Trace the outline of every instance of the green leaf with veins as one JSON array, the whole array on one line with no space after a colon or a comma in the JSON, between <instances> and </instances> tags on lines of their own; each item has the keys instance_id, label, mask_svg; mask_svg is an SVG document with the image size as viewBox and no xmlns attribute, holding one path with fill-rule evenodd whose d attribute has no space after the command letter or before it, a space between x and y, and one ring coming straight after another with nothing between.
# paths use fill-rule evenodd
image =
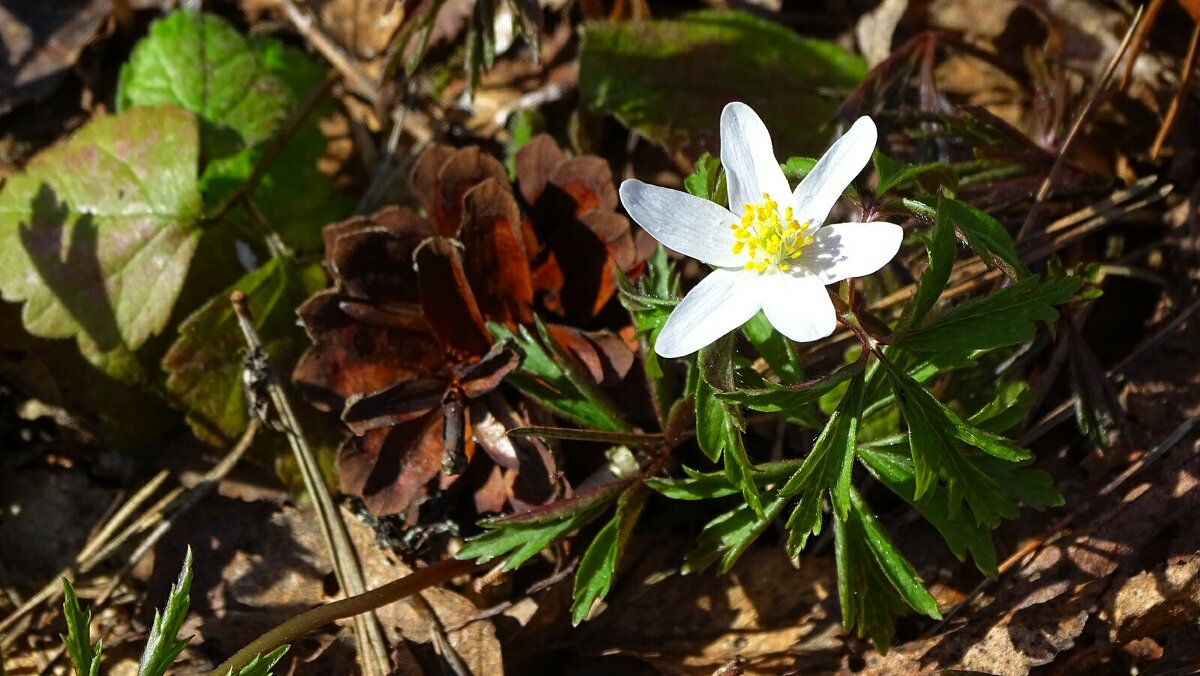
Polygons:
<instances>
[{"instance_id":1,"label":"green leaf with veins","mask_svg":"<svg viewBox=\"0 0 1200 676\"><path fill-rule=\"evenodd\" d=\"M120 116L95 118L64 142L37 155L21 173L10 176L0 196L0 291L7 302L24 302L22 321L29 333L46 338L76 337L94 351L135 350L166 327L201 233L196 226L202 209L196 176L199 150L196 119L191 113L174 107L134 110Z\"/></svg>"},{"instance_id":2,"label":"green leaf with veins","mask_svg":"<svg viewBox=\"0 0 1200 676\"><path fill-rule=\"evenodd\" d=\"M929 234L927 245L929 262L920 279L912 300L905 310L901 325L906 328L918 325L940 297L950 277L957 253L954 226L950 220L945 198L938 198L935 222Z\"/></svg>"},{"instance_id":3,"label":"green leaf with veins","mask_svg":"<svg viewBox=\"0 0 1200 676\"><path fill-rule=\"evenodd\" d=\"M619 480L597 488L581 491L571 497L512 516L485 520L479 523L485 532L466 541L455 557L462 560L477 559L480 564L507 554L503 570L513 570L557 539L594 520L602 510L631 485L632 480Z\"/></svg>"},{"instance_id":4,"label":"green leaf with veins","mask_svg":"<svg viewBox=\"0 0 1200 676\"><path fill-rule=\"evenodd\" d=\"M759 412L780 412L795 413L801 408L819 400L823 396L837 388L862 372L866 364L866 359L861 359L842 367L827 375L791 385L780 385L763 380L760 388L740 389L717 393L717 398L726 402L741 404Z\"/></svg>"},{"instance_id":5,"label":"green leaf with veins","mask_svg":"<svg viewBox=\"0 0 1200 676\"><path fill-rule=\"evenodd\" d=\"M743 503L711 520L697 537L694 547L686 556L682 571L686 574L702 571L719 560L719 571L725 574L745 551L781 513L787 502L786 498L776 496L768 499L760 514L748 504Z\"/></svg>"},{"instance_id":6,"label":"green leaf with veins","mask_svg":"<svg viewBox=\"0 0 1200 676\"><path fill-rule=\"evenodd\" d=\"M229 291L218 294L179 325L179 337L163 359L162 366L168 375L166 386L172 401L186 410L188 422L199 438L217 445L230 443L241 435L249 421L242 374L241 352L244 342L236 317L228 298L233 290L241 291L246 296L254 323L272 359L282 364L290 363L307 343L304 332L295 322L295 307L327 283L322 268L316 264L302 265L291 259L276 258L238 280Z\"/></svg>"},{"instance_id":7,"label":"green leaf with veins","mask_svg":"<svg viewBox=\"0 0 1200 676\"><path fill-rule=\"evenodd\" d=\"M286 118L295 98L284 81L269 70L255 47L224 20L214 15L185 10L177 10L151 24L148 36L136 45L121 73L117 96L118 110L123 112L132 107L179 105L195 112L202 121L201 138L206 162L229 156L269 139Z\"/></svg>"},{"instance_id":8,"label":"green leaf with veins","mask_svg":"<svg viewBox=\"0 0 1200 676\"><path fill-rule=\"evenodd\" d=\"M1034 339L1037 321L1053 321L1059 316L1054 306L1070 301L1080 284L1079 278L1067 277L1039 285L1037 278L1029 278L989 295L967 301L902 336L894 343L899 347L920 352L962 352L993 349L1026 342Z\"/></svg>"},{"instance_id":9,"label":"green leaf with veins","mask_svg":"<svg viewBox=\"0 0 1200 676\"><path fill-rule=\"evenodd\" d=\"M915 476L914 499L919 500L932 490L940 479L945 482L948 516L957 516L963 502L967 504L978 523L994 528L1004 518L1013 519L1017 513L1016 503L1021 500L1036 508L1057 505L1061 500L1045 474L1020 463L1031 456L1008 440L969 423L938 401L908 375L899 371L887 361L882 361L895 392L900 409L908 426L909 443Z\"/></svg>"},{"instance_id":10,"label":"green leaf with veins","mask_svg":"<svg viewBox=\"0 0 1200 676\"><path fill-rule=\"evenodd\" d=\"M740 492L740 488L731 482L725 472L702 473L684 466L686 477L673 479L667 478L649 478L645 481L647 486L669 498L679 500L696 500L713 499L735 494ZM756 464L754 478L760 489L766 489L769 485L782 482L795 473L802 463L799 459Z\"/></svg>"},{"instance_id":11,"label":"green leaf with veins","mask_svg":"<svg viewBox=\"0 0 1200 676\"><path fill-rule=\"evenodd\" d=\"M962 233L968 244L977 255L988 264L999 267L1015 280L1022 280L1032 275L1020 261L1014 241L1002 224L984 212L958 200L947 197L922 196L901 199L902 204L913 212L930 219L935 218L939 200L943 201L942 207L949 219Z\"/></svg>"},{"instance_id":12,"label":"green leaf with veins","mask_svg":"<svg viewBox=\"0 0 1200 676\"><path fill-rule=\"evenodd\" d=\"M803 37L780 25L745 13L708 11L686 14L674 19L625 22L591 22L584 25L580 56L580 94L586 105L613 114L629 127L671 150L695 158L705 149L717 148L718 120L722 109L729 101L744 101L755 109L773 132L775 149L782 154L813 152L825 146L829 136L827 124L836 111L837 98L824 95L822 90L847 91L856 86L867 72L864 61L833 43Z\"/></svg>"},{"instance_id":13,"label":"green leaf with veins","mask_svg":"<svg viewBox=\"0 0 1200 676\"><path fill-rule=\"evenodd\" d=\"M787 546L790 556L796 556L804 548L809 537L820 532L822 525L821 505L824 494L828 493L835 513L844 519L850 507L850 483L857 440L857 434L863 406L864 378L857 377L852 380L836 411L832 414L805 461L779 491L779 495L788 499L799 495L799 500L786 525L788 536Z\"/></svg>"},{"instance_id":14,"label":"green leaf with veins","mask_svg":"<svg viewBox=\"0 0 1200 676\"><path fill-rule=\"evenodd\" d=\"M201 134L203 169L201 183L207 214L219 213L244 186L260 160L267 141L276 135L301 103L325 76L324 69L302 52L271 38L245 38L224 20L212 15L180 10L152 24L149 35L137 44L122 72L118 95L118 109L175 104L195 112L202 120ZM261 177L252 196L257 207L286 244L299 252L317 252L321 245L320 227L345 216L353 205L316 166L328 143L318 126L318 119L334 110L334 101L327 95L299 127ZM255 232L249 216L239 208L228 215L249 232Z\"/></svg>"},{"instance_id":15,"label":"green leaf with veins","mask_svg":"<svg viewBox=\"0 0 1200 676\"><path fill-rule=\"evenodd\" d=\"M648 494L645 490L635 489L622 493L613 517L597 534L581 558L576 573L573 590L572 623L575 627L586 619L596 602L605 597L610 589L617 565L643 507Z\"/></svg>"},{"instance_id":16,"label":"green leaf with veins","mask_svg":"<svg viewBox=\"0 0 1200 676\"><path fill-rule=\"evenodd\" d=\"M938 162L922 165L908 165L892 159L876 149L872 159L879 176L875 194L882 196L894 188L907 186L915 181L927 192L938 194L944 186L952 193L957 189L958 179L953 167L946 163Z\"/></svg>"},{"instance_id":17,"label":"green leaf with veins","mask_svg":"<svg viewBox=\"0 0 1200 676\"><path fill-rule=\"evenodd\" d=\"M885 654L894 632L893 617L902 615L908 606L934 619L942 619L936 603L911 565L896 548L856 491L851 491L851 508L845 518L834 516L835 554L843 625L847 630L856 629L859 637L868 637L880 652Z\"/></svg>"},{"instance_id":18,"label":"green leaf with veins","mask_svg":"<svg viewBox=\"0 0 1200 676\"><path fill-rule=\"evenodd\" d=\"M488 328L495 340L511 340L522 352L521 365L506 378L507 382L552 412L565 418L595 429L620 432L630 431L630 427L615 407L590 379L560 348L539 321L536 336L523 326L515 333L501 324L489 323Z\"/></svg>"},{"instance_id":19,"label":"green leaf with veins","mask_svg":"<svg viewBox=\"0 0 1200 676\"><path fill-rule=\"evenodd\" d=\"M913 507L931 524L937 529L955 556L961 561L965 561L966 553L970 553L978 569L985 575L992 576L997 574L997 558L995 549L988 529L960 510L952 515L949 506L949 498L944 487L938 486L920 498L916 497L915 477L911 460L903 448L904 444L902 437L896 448L877 447L871 448L859 447L858 456L874 477Z\"/></svg>"}]
</instances>

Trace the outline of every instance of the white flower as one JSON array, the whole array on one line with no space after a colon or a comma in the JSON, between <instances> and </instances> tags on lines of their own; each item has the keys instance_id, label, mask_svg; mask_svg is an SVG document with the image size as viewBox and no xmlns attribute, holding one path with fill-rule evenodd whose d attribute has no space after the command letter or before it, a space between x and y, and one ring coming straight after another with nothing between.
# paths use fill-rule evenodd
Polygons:
<instances>
[{"instance_id":1,"label":"white flower","mask_svg":"<svg viewBox=\"0 0 1200 676\"><path fill-rule=\"evenodd\" d=\"M728 103L721 116L721 160L726 171L730 208L675 190L649 185L634 179L624 181L619 189L621 200L631 217L666 247L717 267L681 300L656 340L655 351L663 357L680 357L699 350L751 319L761 309L774 327L790 339L804 343L826 337L836 328L836 313L824 285L875 273L896 255L903 235L900 226L886 222L822 224L841 194L870 160L878 135L872 119L862 116L821 158L793 193L774 155L768 130L754 111L744 103Z\"/></svg>"}]
</instances>

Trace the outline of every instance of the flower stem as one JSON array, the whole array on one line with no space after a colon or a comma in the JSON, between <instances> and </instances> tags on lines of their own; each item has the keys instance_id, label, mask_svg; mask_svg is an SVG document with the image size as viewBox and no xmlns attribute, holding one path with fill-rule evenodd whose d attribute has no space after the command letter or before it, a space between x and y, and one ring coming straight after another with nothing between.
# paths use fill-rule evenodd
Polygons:
<instances>
[{"instance_id":1,"label":"flower stem","mask_svg":"<svg viewBox=\"0 0 1200 676\"><path fill-rule=\"evenodd\" d=\"M259 655L265 654L282 645L290 643L310 632L333 621L368 612L399 600L428 588L449 581L455 577L475 571L479 566L474 561L449 559L413 572L406 576L364 593L320 606L295 616L268 631L243 648L211 672L211 676L224 676L236 672Z\"/></svg>"}]
</instances>

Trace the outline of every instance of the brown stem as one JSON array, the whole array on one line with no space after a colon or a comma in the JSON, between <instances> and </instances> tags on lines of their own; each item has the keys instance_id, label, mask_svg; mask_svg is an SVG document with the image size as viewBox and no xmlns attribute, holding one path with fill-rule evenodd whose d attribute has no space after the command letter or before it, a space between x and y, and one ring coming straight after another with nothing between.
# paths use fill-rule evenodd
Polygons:
<instances>
[{"instance_id":1,"label":"brown stem","mask_svg":"<svg viewBox=\"0 0 1200 676\"><path fill-rule=\"evenodd\" d=\"M282 645L290 643L310 632L334 621L368 612L475 570L479 567L474 561L449 559L413 572L406 576L361 594L323 605L297 615L268 631L243 648L211 672L211 676L225 676L231 672L235 673L257 656L267 653Z\"/></svg>"}]
</instances>

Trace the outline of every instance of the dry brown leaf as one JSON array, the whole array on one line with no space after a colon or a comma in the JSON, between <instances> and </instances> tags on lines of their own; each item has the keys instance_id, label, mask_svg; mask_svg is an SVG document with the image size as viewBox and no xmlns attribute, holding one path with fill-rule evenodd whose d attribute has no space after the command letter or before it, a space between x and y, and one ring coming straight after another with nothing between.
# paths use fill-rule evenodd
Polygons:
<instances>
[{"instance_id":1,"label":"dry brown leaf","mask_svg":"<svg viewBox=\"0 0 1200 676\"><path fill-rule=\"evenodd\" d=\"M675 575L654 584L634 581L611 599L607 610L583 626L577 649L594 654L619 654L635 656L670 674L709 674L740 657L744 674L776 674L798 668L807 673L835 666L842 646L840 620L831 596L836 594L836 577L831 559L803 558L798 570L778 548L757 548L747 552L730 573L720 577L713 572L687 576Z\"/></svg>"}]
</instances>

